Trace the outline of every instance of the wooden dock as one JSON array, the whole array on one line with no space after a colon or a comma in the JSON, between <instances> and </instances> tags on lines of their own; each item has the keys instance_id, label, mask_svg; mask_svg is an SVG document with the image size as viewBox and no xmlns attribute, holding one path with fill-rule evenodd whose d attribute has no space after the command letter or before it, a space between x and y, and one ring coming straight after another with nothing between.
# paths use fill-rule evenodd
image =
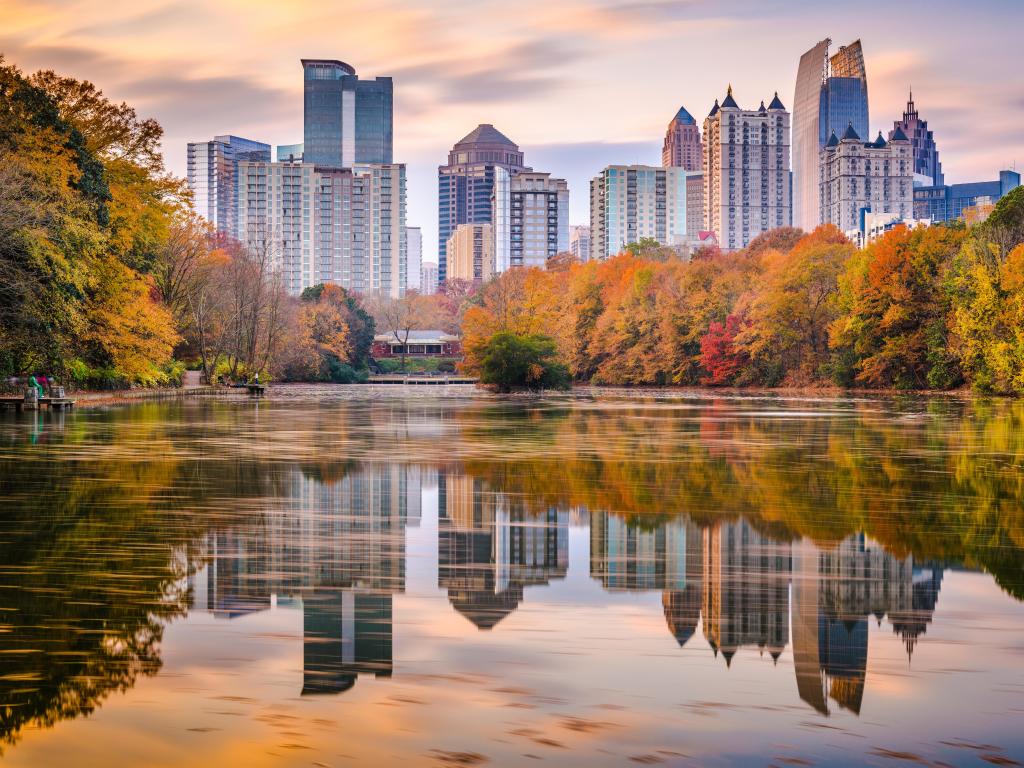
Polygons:
<instances>
[{"instance_id":1,"label":"wooden dock","mask_svg":"<svg viewBox=\"0 0 1024 768\"><path fill-rule=\"evenodd\" d=\"M393 374L379 374L370 376L367 382L369 384L402 385L442 385L451 384L470 385L478 383L477 379L467 377L449 376L405 376Z\"/></svg>"},{"instance_id":2,"label":"wooden dock","mask_svg":"<svg viewBox=\"0 0 1024 768\"><path fill-rule=\"evenodd\" d=\"M0 408L5 409L11 408L17 412L21 412L27 409L32 409L36 408L41 409L45 407L51 410L69 410L73 408L76 402L74 399L66 398L41 397L34 401L27 400L22 396L15 396L5 395L0 397Z\"/></svg>"}]
</instances>

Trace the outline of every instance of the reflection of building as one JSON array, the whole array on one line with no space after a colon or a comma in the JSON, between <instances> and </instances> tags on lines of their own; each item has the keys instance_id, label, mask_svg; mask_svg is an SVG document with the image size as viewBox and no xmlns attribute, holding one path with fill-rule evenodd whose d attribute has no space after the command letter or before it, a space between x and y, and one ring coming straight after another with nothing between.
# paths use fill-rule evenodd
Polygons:
<instances>
[{"instance_id":1,"label":"reflection of building","mask_svg":"<svg viewBox=\"0 0 1024 768\"><path fill-rule=\"evenodd\" d=\"M276 598L279 605L294 597L301 601L304 621L304 693L340 692L352 686L358 674L390 675L392 663L392 595L405 589L405 529L409 516L419 517L420 475L418 468L395 465L369 465L328 484L311 473L294 470L287 478L285 504L259 515L251 524L209 534L208 549L210 564L205 573L205 595L200 595L202 584L198 579L193 582L193 598L217 616L233 619L270 608Z\"/></svg>"},{"instance_id":2,"label":"reflection of building","mask_svg":"<svg viewBox=\"0 0 1024 768\"><path fill-rule=\"evenodd\" d=\"M902 636L909 654L917 638L931 621L942 576L942 571L915 568L911 558L897 559L859 534L845 539L834 549L822 549L806 539L793 547L793 652L798 691L802 699L823 714L829 713L827 699L855 713L860 711L864 690L868 652L868 616L874 616L879 622L887 613L894 630Z\"/></svg>"},{"instance_id":3,"label":"reflection of building","mask_svg":"<svg viewBox=\"0 0 1024 768\"><path fill-rule=\"evenodd\" d=\"M438 479L438 586L447 589L452 606L482 630L491 629L514 610L522 600L524 586L547 584L552 578L564 578L568 565L568 512L552 510L533 516L504 496L485 490L482 482L471 477L441 474Z\"/></svg>"},{"instance_id":4,"label":"reflection of building","mask_svg":"<svg viewBox=\"0 0 1024 768\"><path fill-rule=\"evenodd\" d=\"M777 659L788 643L789 627L789 603L788 599L791 558L790 544L775 542L755 530L745 521L721 524L705 531L704 556L704 599L703 622L704 634L716 655L721 652L728 665L737 650L744 645L755 645Z\"/></svg>"},{"instance_id":5,"label":"reflection of building","mask_svg":"<svg viewBox=\"0 0 1024 768\"><path fill-rule=\"evenodd\" d=\"M688 540L693 526L687 527L682 518L670 521L653 528L644 528L617 515L606 512L592 512L590 532L591 542L590 569L591 577L599 580L604 588L610 590L654 590L681 591L687 589L687 568Z\"/></svg>"}]
</instances>

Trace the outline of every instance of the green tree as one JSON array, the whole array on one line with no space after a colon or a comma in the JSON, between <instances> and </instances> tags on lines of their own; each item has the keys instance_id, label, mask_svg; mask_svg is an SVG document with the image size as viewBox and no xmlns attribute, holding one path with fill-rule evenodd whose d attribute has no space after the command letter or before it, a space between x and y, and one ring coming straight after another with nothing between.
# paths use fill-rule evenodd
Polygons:
<instances>
[{"instance_id":1,"label":"green tree","mask_svg":"<svg viewBox=\"0 0 1024 768\"><path fill-rule=\"evenodd\" d=\"M568 389L570 385L569 371L564 364L558 361L555 342L551 338L537 334L523 335L507 332L497 332L483 346L478 365L481 384L495 387L499 392L511 392L517 390Z\"/></svg>"}]
</instances>

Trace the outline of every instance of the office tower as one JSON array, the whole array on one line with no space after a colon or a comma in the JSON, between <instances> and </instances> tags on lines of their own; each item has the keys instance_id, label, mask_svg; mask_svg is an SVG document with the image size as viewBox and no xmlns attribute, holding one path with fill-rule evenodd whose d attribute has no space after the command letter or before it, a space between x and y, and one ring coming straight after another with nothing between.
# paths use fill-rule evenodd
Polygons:
<instances>
[{"instance_id":1,"label":"office tower","mask_svg":"<svg viewBox=\"0 0 1024 768\"><path fill-rule=\"evenodd\" d=\"M793 126L793 224L811 232L820 222L819 170L820 152L833 132L840 136L851 122L858 136L868 136L869 116L866 72L861 44L859 40L841 48L835 55L829 56L830 39L824 39L800 58L794 99Z\"/></svg>"},{"instance_id":2,"label":"office tower","mask_svg":"<svg viewBox=\"0 0 1024 768\"><path fill-rule=\"evenodd\" d=\"M742 110L735 100L730 86L722 104L716 102L704 124L705 157L704 162L704 229L715 232L720 247L727 250L744 248L757 236L772 229L792 225L790 154L790 116L776 94L766 109L763 100L757 110Z\"/></svg>"},{"instance_id":3,"label":"office tower","mask_svg":"<svg viewBox=\"0 0 1024 768\"><path fill-rule=\"evenodd\" d=\"M380 77L374 80L360 80L351 66L338 60L303 59L304 91L304 161L318 165L337 167L350 167L356 164L391 164L393 160L393 85L390 77Z\"/></svg>"},{"instance_id":4,"label":"office tower","mask_svg":"<svg viewBox=\"0 0 1024 768\"><path fill-rule=\"evenodd\" d=\"M436 263L430 262L423 262L421 266L420 293L424 295L431 295L437 292L438 286L438 268Z\"/></svg>"},{"instance_id":5,"label":"office tower","mask_svg":"<svg viewBox=\"0 0 1024 768\"><path fill-rule=\"evenodd\" d=\"M898 127L887 143L879 132L875 141L863 142L852 124L848 124L840 139L834 132L822 150L820 164L820 215L822 223L834 224L843 232L861 228L862 213L891 214L902 220L913 218L913 194L912 149L909 141Z\"/></svg>"},{"instance_id":6,"label":"office tower","mask_svg":"<svg viewBox=\"0 0 1024 768\"><path fill-rule=\"evenodd\" d=\"M590 247L591 243L589 226L583 225L574 225L570 226L569 239L569 250L577 261L582 263L590 260Z\"/></svg>"},{"instance_id":7,"label":"office tower","mask_svg":"<svg viewBox=\"0 0 1024 768\"><path fill-rule=\"evenodd\" d=\"M488 281L495 273L494 232L492 224L461 224L455 230L447 242L448 264L449 269L447 279L451 280L458 279L479 283Z\"/></svg>"},{"instance_id":8,"label":"office tower","mask_svg":"<svg viewBox=\"0 0 1024 768\"><path fill-rule=\"evenodd\" d=\"M276 146L275 159L278 162L303 162L304 146L301 142L297 144L281 145Z\"/></svg>"},{"instance_id":9,"label":"office tower","mask_svg":"<svg viewBox=\"0 0 1024 768\"><path fill-rule=\"evenodd\" d=\"M929 130L927 121L920 119L911 90L902 120L894 122L894 129L889 134L891 139L896 130L900 130L910 140L913 157L913 172L915 176L927 177L927 181L922 186L940 187L944 185L944 177L933 132Z\"/></svg>"},{"instance_id":10,"label":"office tower","mask_svg":"<svg viewBox=\"0 0 1024 768\"><path fill-rule=\"evenodd\" d=\"M937 186L919 187L914 189L914 217L920 219L927 219L933 222L945 222L964 218L968 209L983 208L988 209L996 204L1000 198L1021 185L1021 174L1011 170L1001 170L998 180Z\"/></svg>"},{"instance_id":11,"label":"office tower","mask_svg":"<svg viewBox=\"0 0 1024 768\"><path fill-rule=\"evenodd\" d=\"M205 142L190 142L187 147L187 181L193 197L193 210L205 219L219 232L235 236L237 228L236 215L238 190L237 179L237 161L242 160L270 161L270 144L230 135L222 135Z\"/></svg>"},{"instance_id":12,"label":"office tower","mask_svg":"<svg viewBox=\"0 0 1024 768\"><path fill-rule=\"evenodd\" d=\"M531 171L524 171L514 175L506 168L495 168L492 220L495 243L495 272L500 273L514 267L545 267L547 259L569 249L569 230L568 219L569 195L567 182L563 179L551 178L550 174Z\"/></svg>"},{"instance_id":13,"label":"office tower","mask_svg":"<svg viewBox=\"0 0 1024 768\"><path fill-rule=\"evenodd\" d=\"M662 166L667 167L680 167L688 172L700 173L702 169L702 159L703 155L700 130L694 119L684 107L680 107L676 115L669 124L663 144L662 157Z\"/></svg>"},{"instance_id":14,"label":"office tower","mask_svg":"<svg viewBox=\"0 0 1024 768\"><path fill-rule=\"evenodd\" d=\"M447 242L459 224L492 223L493 206L492 201L497 168L505 169L512 175L528 169L523 164L523 155L517 145L489 124L482 124L454 145L448 156L448 163L438 167L439 203L439 245L438 278L441 283L447 278Z\"/></svg>"},{"instance_id":15,"label":"office tower","mask_svg":"<svg viewBox=\"0 0 1024 768\"><path fill-rule=\"evenodd\" d=\"M590 229L592 258L606 259L619 253L627 244L651 237L663 246L681 246L686 240L686 173L682 168L635 165L614 165L607 167L591 181Z\"/></svg>"},{"instance_id":16,"label":"office tower","mask_svg":"<svg viewBox=\"0 0 1024 768\"><path fill-rule=\"evenodd\" d=\"M309 163L277 163L245 161L238 163L239 191L237 215L238 227L237 236L243 245L269 259L282 275L287 291L295 296L318 283L333 283L354 291L399 297L403 292L405 248L405 166L400 164L375 165L352 168L317 167Z\"/></svg>"},{"instance_id":17,"label":"office tower","mask_svg":"<svg viewBox=\"0 0 1024 768\"><path fill-rule=\"evenodd\" d=\"M405 280L403 286L403 292L409 290L421 291L422 263L422 231L420 227L410 227L406 226L406 257Z\"/></svg>"}]
</instances>

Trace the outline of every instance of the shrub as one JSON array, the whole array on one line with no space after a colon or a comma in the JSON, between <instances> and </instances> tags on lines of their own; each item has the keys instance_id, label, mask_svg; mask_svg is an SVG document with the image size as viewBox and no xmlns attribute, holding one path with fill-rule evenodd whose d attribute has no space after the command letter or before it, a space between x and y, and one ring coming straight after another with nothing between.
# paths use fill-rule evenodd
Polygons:
<instances>
[{"instance_id":1,"label":"shrub","mask_svg":"<svg viewBox=\"0 0 1024 768\"><path fill-rule=\"evenodd\" d=\"M509 332L499 332L491 336L480 351L480 380L482 384L494 387L500 392L510 392L515 390L570 389L570 379L567 367L556 359L556 347L553 339L538 334L522 335Z\"/></svg>"}]
</instances>

